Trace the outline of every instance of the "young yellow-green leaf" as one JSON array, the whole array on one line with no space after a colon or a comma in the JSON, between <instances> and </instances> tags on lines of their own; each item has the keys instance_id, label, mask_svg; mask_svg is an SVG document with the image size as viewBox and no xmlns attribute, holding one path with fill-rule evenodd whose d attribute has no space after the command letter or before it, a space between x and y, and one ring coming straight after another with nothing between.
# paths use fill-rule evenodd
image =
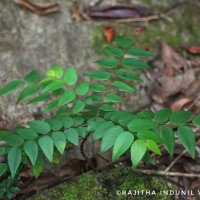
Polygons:
<instances>
[{"instance_id":1,"label":"young yellow-green leaf","mask_svg":"<svg viewBox=\"0 0 200 200\"><path fill-rule=\"evenodd\" d=\"M118 159L121 155L127 151L127 150L132 144L134 140L134 137L132 133L128 132L124 132L120 134L117 138L114 144L112 155L112 161L114 161Z\"/></svg>"},{"instance_id":2,"label":"young yellow-green leaf","mask_svg":"<svg viewBox=\"0 0 200 200\"><path fill-rule=\"evenodd\" d=\"M46 122L38 120L34 120L27 123L33 130L34 130L38 133L40 134L44 134L48 133L51 129L49 124Z\"/></svg>"},{"instance_id":3,"label":"young yellow-green leaf","mask_svg":"<svg viewBox=\"0 0 200 200\"><path fill-rule=\"evenodd\" d=\"M50 82L47 86L46 85L42 91L42 93L47 93L47 92L56 90L62 88L64 86L64 82L61 80L56 80L52 82Z\"/></svg>"},{"instance_id":4,"label":"young yellow-green leaf","mask_svg":"<svg viewBox=\"0 0 200 200\"><path fill-rule=\"evenodd\" d=\"M52 110L58 107L59 100L54 100L48 104L44 107L44 112L47 112Z\"/></svg>"},{"instance_id":5,"label":"young yellow-green leaf","mask_svg":"<svg viewBox=\"0 0 200 200\"><path fill-rule=\"evenodd\" d=\"M105 58L107 59L102 59L95 62L102 67L107 68L115 68L118 64L118 63L115 59L109 58Z\"/></svg>"},{"instance_id":6,"label":"young yellow-green leaf","mask_svg":"<svg viewBox=\"0 0 200 200\"><path fill-rule=\"evenodd\" d=\"M117 57L121 57L125 54L124 53L120 48L113 47L115 46L107 45L109 46L105 47L105 50L109 55Z\"/></svg>"},{"instance_id":7,"label":"young yellow-green leaf","mask_svg":"<svg viewBox=\"0 0 200 200\"><path fill-rule=\"evenodd\" d=\"M16 90L24 84L24 82L20 80L15 80L11 82L10 82L4 86L4 87L0 89L0 96L6 95L11 93Z\"/></svg>"},{"instance_id":8,"label":"young yellow-green leaf","mask_svg":"<svg viewBox=\"0 0 200 200\"><path fill-rule=\"evenodd\" d=\"M85 103L83 101L79 100L77 100L74 104L72 109L72 113L75 114L76 114L81 111L85 108Z\"/></svg>"},{"instance_id":9,"label":"young yellow-green leaf","mask_svg":"<svg viewBox=\"0 0 200 200\"><path fill-rule=\"evenodd\" d=\"M7 156L8 164L11 174L12 178L14 178L18 168L21 162L21 152L19 148L17 147L15 148L10 149Z\"/></svg>"},{"instance_id":10,"label":"young yellow-green leaf","mask_svg":"<svg viewBox=\"0 0 200 200\"><path fill-rule=\"evenodd\" d=\"M46 93L44 94L42 94L34 98L27 103L28 104L33 104L43 101L47 101L45 100L49 99L50 95Z\"/></svg>"},{"instance_id":11,"label":"young yellow-green leaf","mask_svg":"<svg viewBox=\"0 0 200 200\"><path fill-rule=\"evenodd\" d=\"M111 86L112 85L118 88L120 90L118 91L130 92L134 92L135 90L130 86L123 82L119 81L116 81L112 82Z\"/></svg>"},{"instance_id":12,"label":"young yellow-green leaf","mask_svg":"<svg viewBox=\"0 0 200 200\"><path fill-rule=\"evenodd\" d=\"M63 125L61 121L57 119L52 119L54 118L45 120L50 126L53 131L57 131L61 129Z\"/></svg>"},{"instance_id":13,"label":"young yellow-green leaf","mask_svg":"<svg viewBox=\"0 0 200 200\"><path fill-rule=\"evenodd\" d=\"M43 85L45 85L53 81L54 80L56 79L52 77L48 77L43 79L38 83L38 87L39 86L43 88Z\"/></svg>"},{"instance_id":14,"label":"young yellow-green leaf","mask_svg":"<svg viewBox=\"0 0 200 200\"><path fill-rule=\"evenodd\" d=\"M161 155L160 149L159 148L157 144L155 144L157 143L151 140L147 140L146 142L148 149L155 153L159 155Z\"/></svg>"},{"instance_id":15,"label":"young yellow-green leaf","mask_svg":"<svg viewBox=\"0 0 200 200\"><path fill-rule=\"evenodd\" d=\"M106 88L104 85L100 84L91 84L90 86L90 90L94 91L95 92L103 92L107 89Z\"/></svg>"},{"instance_id":16,"label":"young yellow-green leaf","mask_svg":"<svg viewBox=\"0 0 200 200\"><path fill-rule=\"evenodd\" d=\"M107 129L114 126L114 124L110 121L106 121L104 122L98 124L100 125L97 125L93 136L93 140L97 140L102 138L104 134Z\"/></svg>"},{"instance_id":17,"label":"young yellow-green leaf","mask_svg":"<svg viewBox=\"0 0 200 200\"><path fill-rule=\"evenodd\" d=\"M147 130L142 130L144 131L139 131L137 135L139 139L148 140L152 140L157 143L163 143L163 142L159 135L151 131Z\"/></svg>"},{"instance_id":18,"label":"young yellow-green leaf","mask_svg":"<svg viewBox=\"0 0 200 200\"><path fill-rule=\"evenodd\" d=\"M66 146L66 138L63 132L57 131L59 132L55 132L52 134L52 138L55 145L58 150L61 154L63 154Z\"/></svg>"},{"instance_id":19,"label":"young yellow-green leaf","mask_svg":"<svg viewBox=\"0 0 200 200\"><path fill-rule=\"evenodd\" d=\"M102 71L99 71L95 72L90 72L84 75L87 76L93 79L98 80L108 80L110 78L110 74L111 73Z\"/></svg>"},{"instance_id":20,"label":"young yellow-green leaf","mask_svg":"<svg viewBox=\"0 0 200 200\"><path fill-rule=\"evenodd\" d=\"M192 123L198 127L200 127L200 114L196 116L192 121Z\"/></svg>"},{"instance_id":21,"label":"young yellow-green leaf","mask_svg":"<svg viewBox=\"0 0 200 200\"><path fill-rule=\"evenodd\" d=\"M16 133L25 139L30 140L31 140L37 137L38 135L33 129L29 128L21 127L17 127L16 129Z\"/></svg>"},{"instance_id":22,"label":"young yellow-green leaf","mask_svg":"<svg viewBox=\"0 0 200 200\"><path fill-rule=\"evenodd\" d=\"M76 88L75 92L77 92L75 93L81 96L83 96L87 94L89 89L89 83L87 82L83 82Z\"/></svg>"},{"instance_id":23,"label":"young yellow-green leaf","mask_svg":"<svg viewBox=\"0 0 200 200\"><path fill-rule=\"evenodd\" d=\"M188 152L189 152L193 159L195 158L195 136L193 131L190 127L186 126L179 126L178 129L178 135L179 139Z\"/></svg>"},{"instance_id":24,"label":"young yellow-green leaf","mask_svg":"<svg viewBox=\"0 0 200 200\"><path fill-rule=\"evenodd\" d=\"M40 79L40 74L38 72L34 71L31 72L27 75L24 77L24 79L27 83L32 84L33 84L37 83Z\"/></svg>"},{"instance_id":25,"label":"young yellow-green leaf","mask_svg":"<svg viewBox=\"0 0 200 200\"><path fill-rule=\"evenodd\" d=\"M121 68L122 69L118 69L116 72L116 76L117 76L122 79L131 80L143 81L141 80L143 79L141 79L135 74L131 71L127 69Z\"/></svg>"},{"instance_id":26,"label":"young yellow-green leaf","mask_svg":"<svg viewBox=\"0 0 200 200\"><path fill-rule=\"evenodd\" d=\"M118 95L111 93L109 93L106 95L106 99L111 102L123 102L123 101Z\"/></svg>"},{"instance_id":27,"label":"young yellow-green leaf","mask_svg":"<svg viewBox=\"0 0 200 200\"><path fill-rule=\"evenodd\" d=\"M158 122L163 123L168 121L172 112L170 108L166 108L159 110L155 112L155 114L154 119Z\"/></svg>"},{"instance_id":28,"label":"young yellow-green leaf","mask_svg":"<svg viewBox=\"0 0 200 200\"><path fill-rule=\"evenodd\" d=\"M73 67L69 67L69 69L68 67L64 75L64 80L66 83L66 84L70 85L74 85L77 81L78 79L76 71Z\"/></svg>"},{"instance_id":29,"label":"young yellow-green leaf","mask_svg":"<svg viewBox=\"0 0 200 200\"><path fill-rule=\"evenodd\" d=\"M175 112L171 114L170 118L170 122L176 125L182 125L188 122L192 114L190 111L177 111L179 112Z\"/></svg>"},{"instance_id":30,"label":"young yellow-green leaf","mask_svg":"<svg viewBox=\"0 0 200 200\"><path fill-rule=\"evenodd\" d=\"M112 104L103 103L102 108L102 110L107 111L114 111L115 109Z\"/></svg>"},{"instance_id":31,"label":"young yellow-green leaf","mask_svg":"<svg viewBox=\"0 0 200 200\"><path fill-rule=\"evenodd\" d=\"M141 69L151 69L151 67L147 64L141 61L134 58L123 58L122 63L124 66L136 69L136 68Z\"/></svg>"},{"instance_id":32,"label":"young yellow-green leaf","mask_svg":"<svg viewBox=\"0 0 200 200\"><path fill-rule=\"evenodd\" d=\"M147 148L145 141L138 139L135 141L134 141L131 147L131 154L132 166L135 168L142 159L144 156L146 152Z\"/></svg>"},{"instance_id":33,"label":"young yellow-green leaf","mask_svg":"<svg viewBox=\"0 0 200 200\"><path fill-rule=\"evenodd\" d=\"M128 125L128 129L131 131L136 132L146 130L148 130L156 127L156 125L153 121L145 119L133 119Z\"/></svg>"},{"instance_id":34,"label":"young yellow-green leaf","mask_svg":"<svg viewBox=\"0 0 200 200\"><path fill-rule=\"evenodd\" d=\"M21 102L23 100L30 98L35 94L36 94L37 90L38 90L37 87L31 85L29 86L28 86L22 90L22 91L19 96L17 100L17 103Z\"/></svg>"},{"instance_id":35,"label":"young yellow-green leaf","mask_svg":"<svg viewBox=\"0 0 200 200\"><path fill-rule=\"evenodd\" d=\"M41 172L43 171L44 165L42 158L39 156L38 155L38 159L36 161L35 165L32 167L34 176L36 177L34 178L38 178Z\"/></svg>"},{"instance_id":36,"label":"young yellow-green leaf","mask_svg":"<svg viewBox=\"0 0 200 200\"><path fill-rule=\"evenodd\" d=\"M51 137L49 136L42 136L44 137L40 137L38 141L39 145L42 150L44 154L51 163L53 160L53 148L54 150L53 145L53 141Z\"/></svg>"},{"instance_id":37,"label":"young yellow-green leaf","mask_svg":"<svg viewBox=\"0 0 200 200\"><path fill-rule=\"evenodd\" d=\"M119 126L113 126L108 129L107 130L104 134L102 139L101 148L101 153L104 153L111 148L114 144L118 136L123 132L124 132L124 129Z\"/></svg>"},{"instance_id":38,"label":"young yellow-green leaf","mask_svg":"<svg viewBox=\"0 0 200 200\"><path fill-rule=\"evenodd\" d=\"M19 145L23 144L24 140L21 136L14 134L13 135L9 135L5 136L3 140L9 145L14 147L21 146Z\"/></svg>"},{"instance_id":39,"label":"young yellow-green leaf","mask_svg":"<svg viewBox=\"0 0 200 200\"><path fill-rule=\"evenodd\" d=\"M59 118L62 123L64 128L70 128L73 124L73 119L71 117L63 115L64 116L60 116Z\"/></svg>"},{"instance_id":40,"label":"young yellow-green leaf","mask_svg":"<svg viewBox=\"0 0 200 200\"><path fill-rule=\"evenodd\" d=\"M27 141L24 145L24 150L27 155L29 158L33 166L35 165L38 155L38 146L35 141Z\"/></svg>"},{"instance_id":41,"label":"young yellow-green leaf","mask_svg":"<svg viewBox=\"0 0 200 200\"><path fill-rule=\"evenodd\" d=\"M76 98L76 94L70 89L68 90L61 96L59 101L58 106L62 106L69 103L75 99Z\"/></svg>"},{"instance_id":42,"label":"young yellow-green leaf","mask_svg":"<svg viewBox=\"0 0 200 200\"><path fill-rule=\"evenodd\" d=\"M68 141L77 146L78 145L79 137L77 130L73 128L72 128L65 130L64 133L65 136Z\"/></svg>"},{"instance_id":43,"label":"young yellow-green leaf","mask_svg":"<svg viewBox=\"0 0 200 200\"><path fill-rule=\"evenodd\" d=\"M160 130L160 136L166 149L169 153L171 157L173 157L175 142L175 138L173 130L170 126L162 126Z\"/></svg>"},{"instance_id":44,"label":"young yellow-green leaf","mask_svg":"<svg viewBox=\"0 0 200 200\"><path fill-rule=\"evenodd\" d=\"M60 79L61 77L62 79L63 73L63 68L59 66L54 66L49 69L51 70L48 70L46 74L47 74L48 77L52 77Z\"/></svg>"},{"instance_id":45,"label":"young yellow-green leaf","mask_svg":"<svg viewBox=\"0 0 200 200\"><path fill-rule=\"evenodd\" d=\"M77 131L79 136L83 138L85 138L86 134L87 134L86 129L85 127L80 126L76 128Z\"/></svg>"},{"instance_id":46,"label":"young yellow-green leaf","mask_svg":"<svg viewBox=\"0 0 200 200\"><path fill-rule=\"evenodd\" d=\"M0 163L0 177L6 172L8 167L6 163Z\"/></svg>"},{"instance_id":47,"label":"young yellow-green leaf","mask_svg":"<svg viewBox=\"0 0 200 200\"><path fill-rule=\"evenodd\" d=\"M136 48L130 48L127 52L128 55L140 57L146 57L153 56L151 57L155 56L153 53L142 49Z\"/></svg>"},{"instance_id":48,"label":"young yellow-green leaf","mask_svg":"<svg viewBox=\"0 0 200 200\"><path fill-rule=\"evenodd\" d=\"M130 39L126 37L122 36L116 36L115 39L116 43L120 46L124 47L128 47L132 45L133 43L134 42Z\"/></svg>"}]
</instances>

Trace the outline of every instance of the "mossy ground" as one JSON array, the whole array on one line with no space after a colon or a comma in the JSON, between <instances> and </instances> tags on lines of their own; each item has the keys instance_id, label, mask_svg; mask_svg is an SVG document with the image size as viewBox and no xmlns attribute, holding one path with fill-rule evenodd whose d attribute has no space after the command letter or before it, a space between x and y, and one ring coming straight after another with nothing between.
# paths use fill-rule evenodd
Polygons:
<instances>
[{"instance_id":1,"label":"mossy ground","mask_svg":"<svg viewBox=\"0 0 200 200\"><path fill-rule=\"evenodd\" d=\"M99 173L89 172L84 174L80 177L74 181L70 182L63 183L51 189L40 192L36 195L29 199L32 200L67 200L119 200L117 199L124 200L132 199L135 200L171 200L175 198L172 196L164 196L159 194L160 191L167 190L171 189L165 184L161 182L155 177L136 173L133 170L125 168L119 167L117 168L104 170L104 171ZM151 192L155 191L156 195L152 194L152 195L126 195L128 196L122 195L117 195L115 191L120 191L120 193L123 191L130 192L130 191L134 194L135 189L137 191L151 191Z\"/></svg>"}]
</instances>

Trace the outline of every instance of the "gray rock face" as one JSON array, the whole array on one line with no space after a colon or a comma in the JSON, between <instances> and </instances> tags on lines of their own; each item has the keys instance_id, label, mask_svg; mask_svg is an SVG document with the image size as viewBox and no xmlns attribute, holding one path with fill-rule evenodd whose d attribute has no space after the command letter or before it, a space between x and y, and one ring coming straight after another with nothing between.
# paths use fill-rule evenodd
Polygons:
<instances>
[{"instance_id":1,"label":"gray rock face","mask_svg":"<svg viewBox=\"0 0 200 200\"><path fill-rule=\"evenodd\" d=\"M3 80L5 75L7 82L19 78L23 78L28 73L33 70L36 70L43 73L49 69L52 65L56 64L65 67L72 65L77 68L80 75L93 65L94 55L91 48L92 36L92 26L85 22L76 22L72 19L69 8L72 2L71 0L64 1L60 0L56 1L61 5L61 12L41 17L24 9L17 6L13 0L1 0L0 3L0 78L0 88L5 84ZM12 124L21 123L28 120L34 114L40 112L38 107L25 106L25 104L21 104L16 106L15 102L17 98L18 92L13 93L13 94L0 98L0 117ZM87 0L79 2L82 6L86 5L88 2Z\"/></svg>"}]
</instances>

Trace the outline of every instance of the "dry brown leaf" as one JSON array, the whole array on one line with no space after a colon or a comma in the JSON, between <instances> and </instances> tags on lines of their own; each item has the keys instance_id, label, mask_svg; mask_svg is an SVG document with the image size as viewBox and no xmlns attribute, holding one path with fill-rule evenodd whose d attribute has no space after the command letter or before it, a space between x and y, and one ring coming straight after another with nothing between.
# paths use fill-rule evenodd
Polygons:
<instances>
[{"instance_id":1,"label":"dry brown leaf","mask_svg":"<svg viewBox=\"0 0 200 200\"><path fill-rule=\"evenodd\" d=\"M193 99L188 97L184 97L186 98L182 98L173 103L170 107L172 110L174 112L182 110L185 105L193 101Z\"/></svg>"},{"instance_id":2,"label":"dry brown leaf","mask_svg":"<svg viewBox=\"0 0 200 200\"><path fill-rule=\"evenodd\" d=\"M106 40L107 43L111 43L113 40L115 36L115 30L113 26L104 26L103 30L104 36Z\"/></svg>"},{"instance_id":3,"label":"dry brown leaf","mask_svg":"<svg viewBox=\"0 0 200 200\"><path fill-rule=\"evenodd\" d=\"M181 47L191 54L200 54L200 46L196 46L190 47L184 45Z\"/></svg>"}]
</instances>

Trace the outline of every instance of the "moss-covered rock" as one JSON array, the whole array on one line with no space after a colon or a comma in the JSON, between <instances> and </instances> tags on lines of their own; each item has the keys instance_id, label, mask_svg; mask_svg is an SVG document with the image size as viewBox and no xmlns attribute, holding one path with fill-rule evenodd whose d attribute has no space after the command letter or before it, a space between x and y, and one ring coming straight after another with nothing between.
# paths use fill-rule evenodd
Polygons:
<instances>
[{"instance_id":1,"label":"moss-covered rock","mask_svg":"<svg viewBox=\"0 0 200 200\"><path fill-rule=\"evenodd\" d=\"M155 177L147 175L136 173L130 169L119 167L118 168L105 170L99 173L89 172L84 174L77 179L69 183L63 183L51 189L40 192L36 195L29 199L34 200L49 200L53 199L62 200L109 200L121 199L120 200L132 199L137 200L171 200L175 198L172 196L165 196L160 194L160 191L170 190L170 187L160 181Z\"/></svg>"}]
</instances>

